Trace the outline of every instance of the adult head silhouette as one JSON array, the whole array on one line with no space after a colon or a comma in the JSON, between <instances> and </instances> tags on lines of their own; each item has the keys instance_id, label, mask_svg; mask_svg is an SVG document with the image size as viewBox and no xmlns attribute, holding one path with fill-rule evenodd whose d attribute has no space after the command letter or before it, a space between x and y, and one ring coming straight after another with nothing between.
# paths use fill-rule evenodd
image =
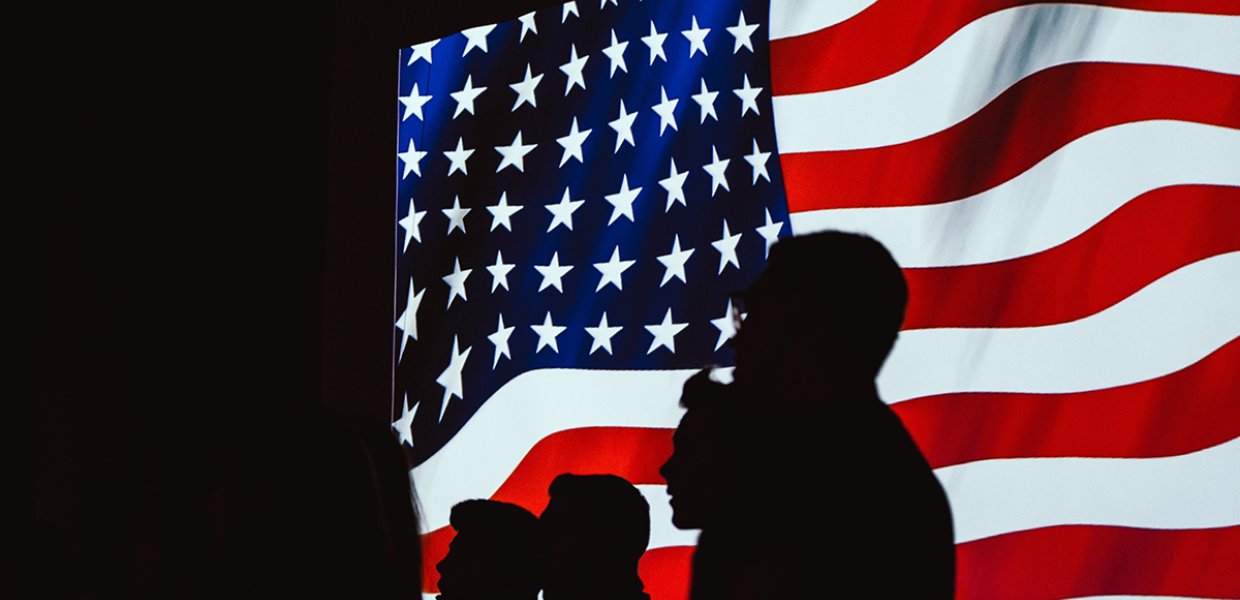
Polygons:
<instances>
[{"instance_id":1,"label":"adult head silhouette","mask_svg":"<svg viewBox=\"0 0 1240 600\"><path fill-rule=\"evenodd\" d=\"M902 272L886 248L870 237L833 230L780 240L771 249L766 267L750 286L734 296L734 309L744 316L731 343L736 353L735 382L744 385L756 381L767 389L784 395L810 391L817 397L825 391L870 385L894 344L904 317L909 292Z\"/></svg>"},{"instance_id":2,"label":"adult head silhouette","mask_svg":"<svg viewBox=\"0 0 1240 600\"><path fill-rule=\"evenodd\" d=\"M539 521L546 556L543 586L544 600L596 600L645 599L644 586L637 571L638 564L648 545L650 528L649 505L639 491L629 482L615 475L585 475L563 474L555 478L549 488L550 500Z\"/></svg>"},{"instance_id":3,"label":"adult head silhouette","mask_svg":"<svg viewBox=\"0 0 1240 600\"><path fill-rule=\"evenodd\" d=\"M457 531L448 553L437 565L441 600L533 600L538 597L539 585L538 519L524 508L510 503L479 499L461 502L454 506L450 514L450 524Z\"/></svg>"},{"instance_id":4,"label":"adult head silhouette","mask_svg":"<svg viewBox=\"0 0 1240 600\"><path fill-rule=\"evenodd\" d=\"M733 417L735 411L730 401L729 388L711 379L711 369L704 369L691 377L684 383L680 404L686 410L673 436L673 452L659 470L666 482L669 499L673 512L672 521L675 526L682 529L701 529L719 518L722 507L720 499L733 492L728 488L733 484L730 473L733 465L729 458L735 440L729 419Z\"/></svg>"}]
</instances>

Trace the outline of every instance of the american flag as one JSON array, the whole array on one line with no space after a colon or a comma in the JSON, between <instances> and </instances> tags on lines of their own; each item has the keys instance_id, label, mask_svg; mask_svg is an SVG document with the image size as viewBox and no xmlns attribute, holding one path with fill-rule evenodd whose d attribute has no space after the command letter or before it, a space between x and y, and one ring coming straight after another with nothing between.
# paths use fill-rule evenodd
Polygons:
<instances>
[{"instance_id":1,"label":"american flag","mask_svg":"<svg viewBox=\"0 0 1240 600\"><path fill-rule=\"evenodd\" d=\"M768 246L780 236L831 228L868 233L883 242L905 269L911 295L905 328L879 378L880 394L904 421L947 489L955 520L960 598L1240 597L1240 308L1240 4L1194 0L1118 0L1065 4L991 0L599 1L567 4L411 46L400 51L397 283L393 427L417 465L411 473L425 513L428 593L451 535L446 516L456 501L489 496L541 511L550 479L560 472L614 472L639 485L652 506L652 540L641 569L648 590L656 600L685 598L694 533L674 530L657 469L669 453L681 382L698 366L729 363L730 294L760 272Z\"/></svg>"}]
</instances>

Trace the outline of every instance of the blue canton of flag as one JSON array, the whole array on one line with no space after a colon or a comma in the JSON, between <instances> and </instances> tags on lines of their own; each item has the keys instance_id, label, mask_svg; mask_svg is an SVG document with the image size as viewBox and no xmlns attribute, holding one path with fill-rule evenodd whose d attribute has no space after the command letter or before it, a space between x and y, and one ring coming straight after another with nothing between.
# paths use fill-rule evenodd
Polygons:
<instances>
[{"instance_id":1,"label":"blue canton of flag","mask_svg":"<svg viewBox=\"0 0 1240 600\"><path fill-rule=\"evenodd\" d=\"M771 242L788 233L787 212L771 117L769 53L761 22L767 16L767 2L747 0L676 2L575 2L405 48L400 52L399 145L397 157L399 248L395 328L395 429L417 465L442 448L496 391L525 371L553 368L616 370L682 369L733 362L726 341L734 331L729 296L758 275Z\"/></svg>"}]
</instances>

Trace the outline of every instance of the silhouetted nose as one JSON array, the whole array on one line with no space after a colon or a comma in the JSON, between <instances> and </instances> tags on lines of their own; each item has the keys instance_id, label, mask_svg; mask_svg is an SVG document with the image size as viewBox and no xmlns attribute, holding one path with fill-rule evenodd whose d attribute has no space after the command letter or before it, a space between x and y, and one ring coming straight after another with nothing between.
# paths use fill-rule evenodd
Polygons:
<instances>
[{"instance_id":1,"label":"silhouetted nose","mask_svg":"<svg viewBox=\"0 0 1240 600\"><path fill-rule=\"evenodd\" d=\"M675 476L675 468L674 464L675 458L674 452L661 466L659 469L659 473L664 479L666 483L670 483Z\"/></svg>"}]
</instances>

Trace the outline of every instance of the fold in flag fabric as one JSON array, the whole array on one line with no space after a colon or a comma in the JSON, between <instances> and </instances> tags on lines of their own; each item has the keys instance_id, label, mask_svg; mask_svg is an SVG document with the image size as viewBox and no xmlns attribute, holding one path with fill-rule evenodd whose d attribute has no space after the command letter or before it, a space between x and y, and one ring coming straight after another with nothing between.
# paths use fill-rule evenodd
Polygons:
<instances>
[{"instance_id":1,"label":"fold in flag fabric","mask_svg":"<svg viewBox=\"0 0 1240 600\"><path fill-rule=\"evenodd\" d=\"M1240 477L1240 177L1240 6L1202 0L1101 0L1069 4L1004 0L842 0L576 1L400 49L396 111L397 249L392 427L415 466L411 474L425 518L426 594L436 592L434 564L448 551L450 507L468 498L495 498L541 512L551 478L562 472L619 474L638 486L652 506L652 535L640 573L655 600L684 600L695 532L674 529L658 468L670 453L681 383L701 365L732 365L730 296L759 274L770 245L781 237L833 228L870 234L890 248L910 282L910 305L904 329L879 378L880 394L905 422L946 488L956 521L959 598L1240 597ZM749 527L779 527L776 516L752 515Z\"/></svg>"}]
</instances>

